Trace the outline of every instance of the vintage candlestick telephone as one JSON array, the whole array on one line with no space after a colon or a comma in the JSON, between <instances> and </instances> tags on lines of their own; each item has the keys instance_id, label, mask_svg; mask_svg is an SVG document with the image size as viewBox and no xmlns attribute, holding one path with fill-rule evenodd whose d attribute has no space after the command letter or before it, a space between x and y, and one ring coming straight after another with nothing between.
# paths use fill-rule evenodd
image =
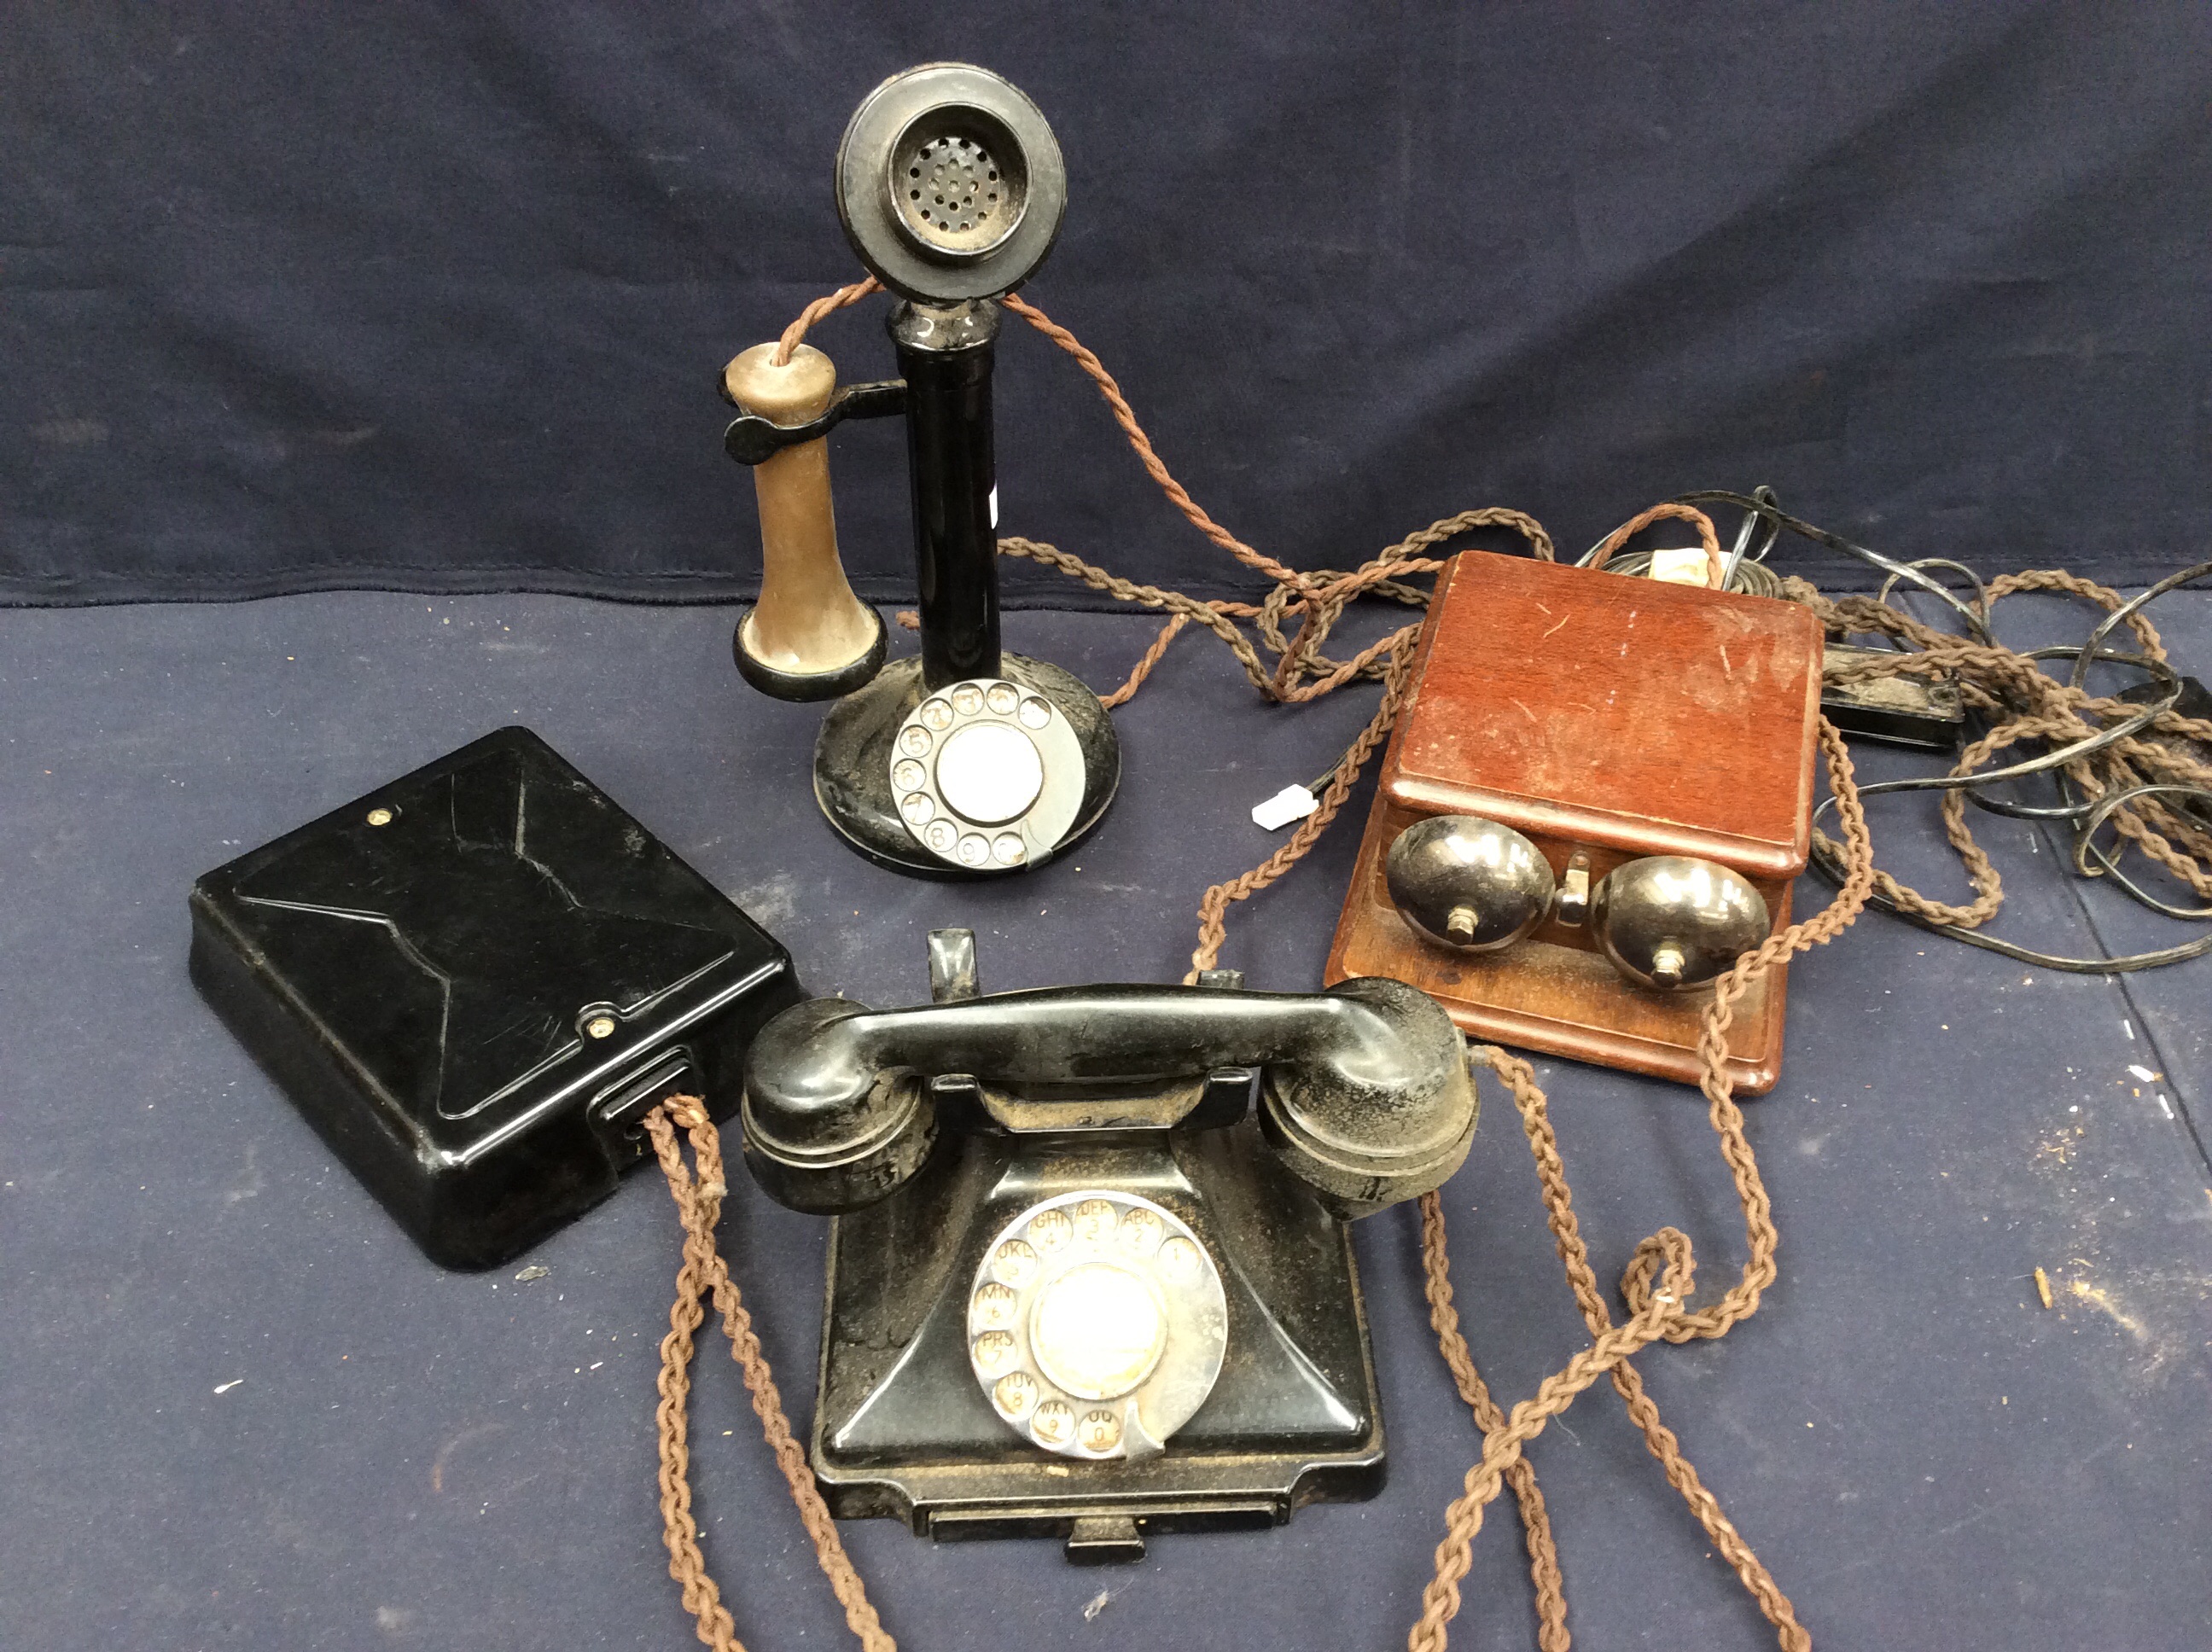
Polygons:
<instances>
[{"instance_id":1,"label":"vintage candlestick telephone","mask_svg":"<svg viewBox=\"0 0 2212 1652\"><path fill-rule=\"evenodd\" d=\"M937 1537L1058 1534L1078 1561L1137 1558L1147 1531L1278 1523L1310 1501L1371 1497L1383 1483L1383 1428L1347 1222L1441 1186L1468 1154L1479 1108L1462 1037L1433 1000L1396 981L1354 980L1321 994L1247 993L1235 971L1211 971L1198 987L1097 986L978 996L972 931L931 935L932 1005L884 1013L839 998L795 1005L762 1029L748 1060L742 1112L744 1159L763 1188L788 1207L834 1216L811 1462L833 1514L896 1516Z\"/></svg>"},{"instance_id":2,"label":"vintage candlestick telephone","mask_svg":"<svg viewBox=\"0 0 2212 1652\"><path fill-rule=\"evenodd\" d=\"M780 365L778 344L756 345L728 364L723 392L742 412L726 434L726 451L754 469L764 554L761 599L739 621L733 641L737 666L756 689L788 701L839 699L818 736L814 768L817 802L844 841L879 865L932 877L1002 873L1042 864L1093 827L1113 799L1121 771L1117 736L1096 694L1060 667L1000 651L991 381L1000 298L1030 277L1052 249L1066 203L1065 173L1054 137L1034 103L1001 77L970 65L938 63L894 76L864 100L848 127L836 160L838 209L850 243L878 281L903 299L889 319L902 378L838 390L829 357L801 344ZM854 597L839 562L828 477L826 432L842 419L903 414L906 422L920 601L921 654L888 664L881 616Z\"/></svg>"}]
</instances>

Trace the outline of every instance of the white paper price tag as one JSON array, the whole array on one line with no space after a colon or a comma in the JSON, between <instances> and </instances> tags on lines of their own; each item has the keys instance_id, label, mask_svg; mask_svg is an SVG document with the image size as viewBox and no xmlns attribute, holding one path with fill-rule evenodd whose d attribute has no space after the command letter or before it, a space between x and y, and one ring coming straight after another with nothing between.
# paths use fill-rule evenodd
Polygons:
<instances>
[{"instance_id":1,"label":"white paper price tag","mask_svg":"<svg viewBox=\"0 0 2212 1652\"><path fill-rule=\"evenodd\" d=\"M1319 805L1312 792L1302 786L1291 785L1254 807L1250 813L1255 823L1265 829L1273 831L1315 813Z\"/></svg>"},{"instance_id":2,"label":"white paper price tag","mask_svg":"<svg viewBox=\"0 0 2212 1652\"><path fill-rule=\"evenodd\" d=\"M1677 548L1664 548L1653 551L1649 576L1656 581L1703 587L1710 586L1711 565L1709 555L1702 546Z\"/></svg>"}]
</instances>

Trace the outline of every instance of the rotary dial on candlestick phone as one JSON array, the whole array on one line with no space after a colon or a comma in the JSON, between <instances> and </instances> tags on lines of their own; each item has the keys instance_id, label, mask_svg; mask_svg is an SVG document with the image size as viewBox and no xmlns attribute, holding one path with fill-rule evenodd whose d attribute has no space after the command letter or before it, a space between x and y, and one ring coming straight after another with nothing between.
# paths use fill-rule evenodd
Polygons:
<instances>
[{"instance_id":1,"label":"rotary dial on candlestick phone","mask_svg":"<svg viewBox=\"0 0 2212 1652\"><path fill-rule=\"evenodd\" d=\"M726 450L754 470L763 550L763 591L732 639L738 668L756 689L787 701L837 700L817 738L813 772L817 802L843 840L878 864L926 876L998 875L1042 864L1087 833L1111 803L1121 772L1117 737L1097 695L1061 668L1001 651L996 563L997 495L993 441L992 382L1000 299L1030 277L1053 247L1066 203L1065 173L1055 140L1036 106L1004 79L971 65L938 63L891 77L862 101L836 158L837 210L852 246L878 281L902 298L889 320L901 378L838 390L830 358L809 346L756 345L728 364L722 390L742 413L726 433ZM894 416L905 421L920 598L920 655L890 662L882 618L854 596L840 562L829 485L826 434L845 419Z\"/></svg>"},{"instance_id":2,"label":"rotary dial on candlestick phone","mask_svg":"<svg viewBox=\"0 0 2212 1652\"><path fill-rule=\"evenodd\" d=\"M937 1537L1060 1534L1073 1560L1133 1558L1150 1531L1278 1523L1309 1501L1371 1497L1382 1485L1383 1430L1348 1222L1442 1185L1466 1157L1478 1102L1461 1036L1431 999L1395 981L1355 980L1319 994L1246 993L1233 971L1208 972L1196 987L1099 986L978 996L971 931L931 935L932 1005L884 1013L839 998L798 1004L764 1027L749 1056L741 1113L745 1161L762 1187L787 1206L834 1217L811 1464L834 1515L894 1516Z\"/></svg>"},{"instance_id":3,"label":"rotary dial on candlestick phone","mask_svg":"<svg viewBox=\"0 0 2212 1652\"><path fill-rule=\"evenodd\" d=\"M890 781L901 816L925 847L955 865L971 871L1013 869L1048 856L1065 839L1081 805L1085 755L1067 719L1045 696L1002 679L961 682L923 699L902 721L891 745Z\"/></svg>"}]
</instances>

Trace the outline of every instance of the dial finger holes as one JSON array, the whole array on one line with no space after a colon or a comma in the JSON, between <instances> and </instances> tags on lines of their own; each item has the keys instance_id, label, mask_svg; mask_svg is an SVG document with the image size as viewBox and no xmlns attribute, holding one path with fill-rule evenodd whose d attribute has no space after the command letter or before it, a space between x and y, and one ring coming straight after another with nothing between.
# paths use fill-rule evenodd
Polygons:
<instances>
[{"instance_id":1,"label":"dial finger holes","mask_svg":"<svg viewBox=\"0 0 2212 1652\"><path fill-rule=\"evenodd\" d=\"M1164 1276L1172 1281L1182 1282L1195 1278L1200 1271L1201 1259L1195 1246L1189 1241L1179 1236L1168 1237L1160 1246L1157 1254L1157 1264Z\"/></svg>"},{"instance_id":2,"label":"dial finger holes","mask_svg":"<svg viewBox=\"0 0 2212 1652\"><path fill-rule=\"evenodd\" d=\"M1039 1264L1038 1254L1027 1242L1016 1239L1002 1243L994 1255L991 1266L994 1277L1000 1283L1018 1290L1036 1277Z\"/></svg>"},{"instance_id":3,"label":"dial finger holes","mask_svg":"<svg viewBox=\"0 0 2212 1652\"><path fill-rule=\"evenodd\" d=\"M1036 1406L1040 1390L1036 1380L1025 1371L1018 1370L1006 1373L992 1388L994 1404L1009 1420L1020 1421Z\"/></svg>"},{"instance_id":4,"label":"dial finger holes","mask_svg":"<svg viewBox=\"0 0 2212 1652\"><path fill-rule=\"evenodd\" d=\"M1162 1242L1163 1225L1156 1214L1141 1207L1133 1207L1122 1216L1116 1236L1117 1242L1125 1249L1141 1256L1151 1254Z\"/></svg>"},{"instance_id":5,"label":"dial finger holes","mask_svg":"<svg viewBox=\"0 0 2212 1652\"><path fill-rule=\"evenodd\" d=\"M980 1370L990 1373L1004 1370L1016 1357L1017 1344L1013 1336L1007 1331L994 1330L985 1332L975 1339L972 1351L975 1362Z\"/></svg>"},{"instance_id":6,"label":"dial finger holes","mask_svg":"<svg viewBox=\"0 0 2212 1652\"><path fill-rule=\"evenodd\" d=\"M1077 1443L1086 1451L1103 1455L1119 1445L1121 1438L1121 1424L1119 1418L1112 1412L1101 1409L1087 1412L1078 1424Z\"/></svg>"},{"instance_id":7,"label":"dial finger holes","mask_svg":"<svg viewBox=\"0 0 2212 1652\"><path fill-rule=\"evenodd\" d=\"M1038 1442L1051 1448L1057 1448L1068 1442L1073 1435L1076 1419L1073 1409L1063 1401L1053 1399L1037 1406L1030 1420L1030 1431Z\"/></svg>"}]
</instances>

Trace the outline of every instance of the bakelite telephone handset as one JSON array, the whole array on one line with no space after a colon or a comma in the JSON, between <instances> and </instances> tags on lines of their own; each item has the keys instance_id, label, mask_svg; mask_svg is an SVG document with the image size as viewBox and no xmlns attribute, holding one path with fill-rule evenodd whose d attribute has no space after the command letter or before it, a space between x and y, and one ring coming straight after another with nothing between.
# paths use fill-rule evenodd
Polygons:
<instances>
[{"instance_id":1,"label":"bakelite telephone handset","mask_svg":"<svg viewBox=\"0 0 2212 1652\"><path fill-rule=\"evenodd\" d=\"M1139 1553L1147 1531L1280 1521L1308 1501L1370 1497L1382 1484L1382 1426L1347 1222L1441 1186L1467 1156L1479 1110L1462 1036L1431 999L1397 981L1364 979L1316 994L1246 993L1226 970L1191 987L1107 985L977 996L971 932L932 935L933 1004L884 1012L837 998L798 1004L762 1029L748 1060L742 1111L744 1160L763 1190L790 1208L835 1216L811 1456L817 1483L836 1515L890 1515L934 1536L1056 1534L1079 1560Z\"/></svg>"},{"instance_id":2,"label":"bakelite telephone handset","mask_svg":"<svg viewBox=\"0 0 2212 1652\"><path fill-rule=\"evenodd\" d=\"M753 468L764 557L760 600L739 620L732 643L738 670L757 689L788 701L838 700L821 729L813 767L817 802L844 841L881 865L930 877L1003 874L1043 864L1094 826L1113 799L1121 774L1118 739L1098 696L1061 668L1001 651L996 559L997 498L991 403L1000 299L1035 272L1056 240L1066 200L1065 170L1052 132L1033 102L1000 76L967 64L926 64L884 82L857 109L840 144L836 168L839 214L853 247L878 282L902 299L889 318L900 379L838 390L830 358L808 345L757 344L728 363L721 388L741 414L725 434L726 451ZM882 618L854 594L840 562L829 480L826 433L846 418L896 416L906 423L919 596L920 655L887 663Z\"/></svg>"}]
</instances>

